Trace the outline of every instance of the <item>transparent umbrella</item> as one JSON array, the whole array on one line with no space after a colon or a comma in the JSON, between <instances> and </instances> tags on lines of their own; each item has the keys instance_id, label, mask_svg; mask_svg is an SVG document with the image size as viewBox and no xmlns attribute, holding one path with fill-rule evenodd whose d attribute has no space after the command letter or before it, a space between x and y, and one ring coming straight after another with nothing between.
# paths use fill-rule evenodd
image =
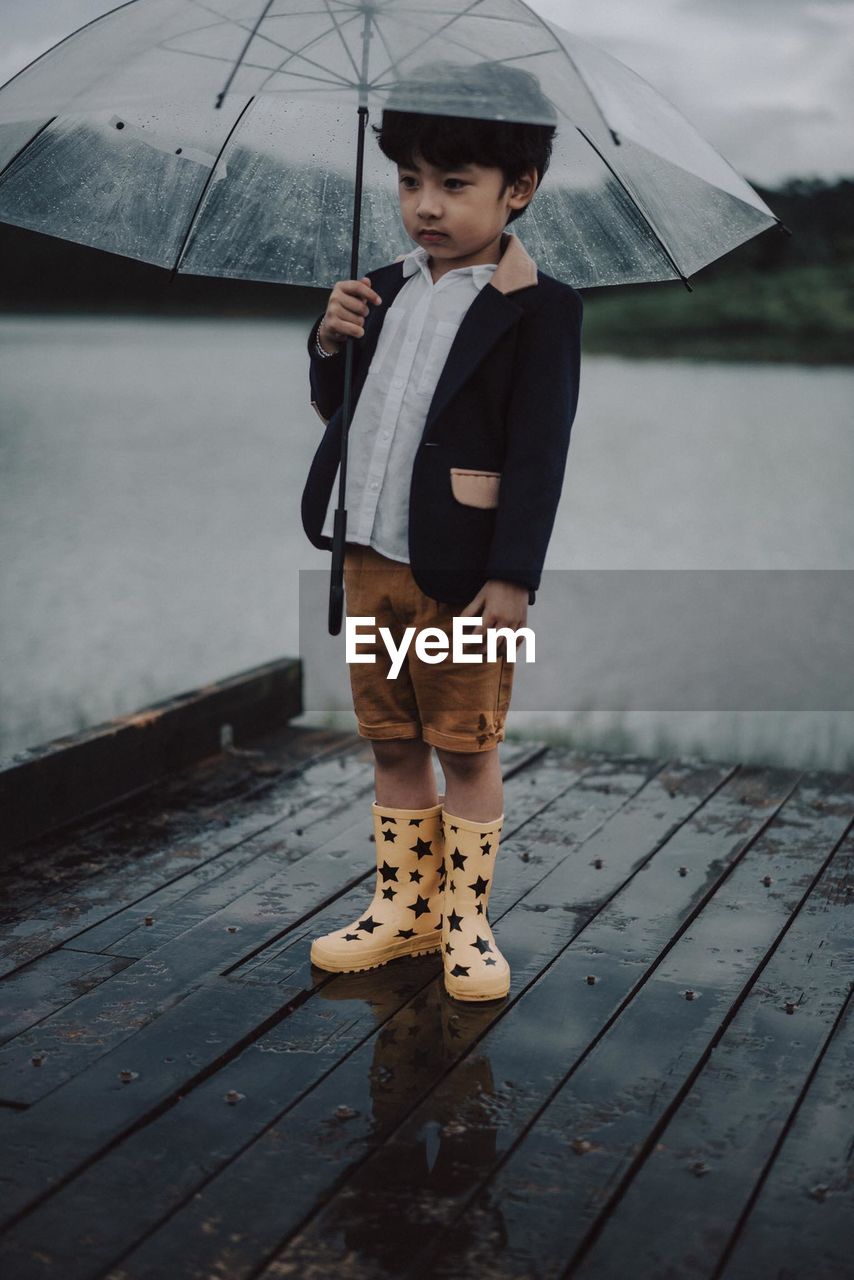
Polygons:
<instances>
[{"instance_id":1,"label":"transparent umbrella","mask_svg":"<svg viewBox=\"0 0 854 1280\"><path fill-rule=\"evenodd\" d=\"M759 196L671 104L621 62L537 14L521 0L441 0L431 8L401 0L130 0L62 40L0 88L0 220L161 266L172 272L323 287L365 274L360 262L376 265L412 248L399 214L396 170L363 140L369 116L392 104L397 110L557 125L551 161L543 187L516 227L541 269L579 288L678 279L689 276L779 220ZM340 630L345 529L346 444L351 412L352 340L347 340L339 497L333 543L330 632ZM511 91L496 67L517 70Z\"/></svg>"}]
</instances>

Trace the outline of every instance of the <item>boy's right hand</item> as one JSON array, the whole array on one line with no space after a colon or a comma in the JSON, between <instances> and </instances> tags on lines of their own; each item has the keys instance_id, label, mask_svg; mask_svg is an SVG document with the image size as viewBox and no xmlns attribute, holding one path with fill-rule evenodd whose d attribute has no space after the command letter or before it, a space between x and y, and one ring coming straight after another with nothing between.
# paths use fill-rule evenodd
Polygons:
<instances>
[{"instance_id":1,"label":"boy's right hand","mask_svg":"<svg viewBox=\"0 0 854 1280\"><path fill-rule=\"evenodd\" d=\"M318 328L318 338L322 347L331 353L338 351L346 338L352 336L358 338L364 336L362 318L369 313L368 303L379 304L383 300L370 286L370 277L366 276L359 280L340 280L332 289L324 316Z\"/></svg>"}]
</instances>

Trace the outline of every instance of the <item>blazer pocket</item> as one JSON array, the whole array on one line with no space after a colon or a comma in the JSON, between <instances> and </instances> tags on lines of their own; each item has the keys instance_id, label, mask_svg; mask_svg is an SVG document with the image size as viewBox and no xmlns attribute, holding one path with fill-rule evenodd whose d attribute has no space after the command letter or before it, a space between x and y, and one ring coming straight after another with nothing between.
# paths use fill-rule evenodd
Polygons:
<instances>
[{"instance_id":1,"label":"blazer pocket","mask_svg":"<svg viewBox=\"0 0 854 1280\"><path fill-rule=\"evenodd\" d=\"M464 505L481 508L495 508L498 504L500 478L501 473L496 471L476 470L450 467L451 486L453 497Z\"/></svg>"}]
</instances>

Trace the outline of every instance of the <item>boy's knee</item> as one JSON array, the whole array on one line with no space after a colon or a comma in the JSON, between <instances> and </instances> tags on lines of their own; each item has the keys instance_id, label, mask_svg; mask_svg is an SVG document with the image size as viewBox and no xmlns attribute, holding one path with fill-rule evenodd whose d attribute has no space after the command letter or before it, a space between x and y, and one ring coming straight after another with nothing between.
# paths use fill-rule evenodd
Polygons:
<instances>
[{"instance_id":1,"label":"boy's knee","mask_svg":"<svg viewBox=\"0 0 854 1280\"><path fill-rule=\"evenodd\" d=\"M412 738L406 739L399 738L395 739L373 740L372 745L375 759L382 767L393 767L410 763L415 759L419 759L430 752L430 745L419 738Z\"/></svg>"},{"instance_id":2,"label":"boy's knee","mask_svg":"<svg viewBox=\"0 0 854 1280\"><path fill-rule=\"evenodd\" d=\"M460 778L474 777L493 766L492 751L457 751L436 747L437 754L444 772Z\"/></svg>"}]
</instances>

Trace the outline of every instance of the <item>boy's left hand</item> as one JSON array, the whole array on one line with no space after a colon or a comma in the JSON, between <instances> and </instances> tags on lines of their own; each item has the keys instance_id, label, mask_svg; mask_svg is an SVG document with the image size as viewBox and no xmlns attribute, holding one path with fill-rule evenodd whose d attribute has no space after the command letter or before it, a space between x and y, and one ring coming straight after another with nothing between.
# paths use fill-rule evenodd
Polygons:
<instances>
[{"instance_id":1,"label":"boy's left hand","mask_svg":"<svg viewBox=\"0 0 854 1280\"><path fill-rule=\"evenodd\" d=\"M526 625L529 591L527 586L513 582L492 579L487 581L476 596L460 611L458 616L481 616L483 642L485 655L486 631L490 628L506 627L515 630ZM497 640L498 652L506 651L505 637L499 636Z\"/></svg>"}]
</instances>

